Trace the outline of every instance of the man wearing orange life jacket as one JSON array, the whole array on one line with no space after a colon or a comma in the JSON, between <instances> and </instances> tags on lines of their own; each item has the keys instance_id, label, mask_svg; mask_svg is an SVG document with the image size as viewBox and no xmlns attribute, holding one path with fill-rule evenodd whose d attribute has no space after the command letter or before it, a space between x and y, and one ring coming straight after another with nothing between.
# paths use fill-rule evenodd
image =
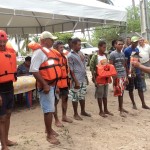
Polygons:
<instances>
[{"instance_id":1,"label":"man wearing orange life jacket","mask_svg":"<svg viewBox=\"0 0 150 150\"><path fill-rule=\"evenodd\" d=\"M62 72L62 76L60 80L59 80L57 85L60 91L59 95L61 99L62 97L62 121L70 123L72 123L72 120L70 119L66 116L67 108L67 104L69 91L68 86L69 88L69 79L68 74L69 76L69 70L68 66L67 59L66 57L69 52L65 50L64 51L64 47L63 42L59 41L56 41L53 46L53 48L57 50L60 54L61 55L60 60L61 68ZM55 112L54 116L55 120L55 124L57 127L61 127L64 125L59 121L57 113L57 105L59 100L60 99L56 98L55 105Z\"/></svg>"},{"instance_id":2,"label":"man wearing orange life jacket","mask_svg":"<svg viewBox=\"0 0 150 150\"><path fill-rule=\"evenodd\" d=\"M61 143L54 137L57 135L58 135L52 128L52 120L53 114L55 111L55 105L54 107L55 99L55 93L54 95L55 87L56 85L58 80L61 76L61 69L60 67L58 54L57 50L51 49L55 39L57 39L57 37L53 36L50 32L46 31L45 31L41 34L40 39L41 44L37 44L31 43L27 46L30 46L28 47L34 50L31 62L30 69L30 70L36 79L38 83L38 85L40 100L41 107L43 111L44 115L44 119L47 135L47 141L51 143L52 144L57 144Z\"/></svg>"},{"instance_id":3,"label":"man wearing orange life jacket","mask_svg":"<svg viewBox=\"0 0 150 150\"><path fill-rule=\"evenodd\" d=\"M0 30L0 138L2 149L3 150L8 150L8 146L13 146L17 144L16 142L11 142L13 141L8 140L8 136L10 123L11 112L13 105L14 100L13 83L16 79L16 73L17 69L16 60L16 53L13 49L13 48L6 44L8 40L7 34L4 31Z\"/></svg>"}]
</instances>

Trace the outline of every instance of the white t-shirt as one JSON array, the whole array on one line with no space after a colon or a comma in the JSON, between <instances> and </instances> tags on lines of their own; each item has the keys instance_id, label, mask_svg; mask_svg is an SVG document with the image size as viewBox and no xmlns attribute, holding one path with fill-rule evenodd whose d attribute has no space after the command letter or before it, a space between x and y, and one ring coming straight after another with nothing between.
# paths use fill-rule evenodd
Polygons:
<instances>
[{"instance_id":1,"label":"white t-shirt","mask_svg":"<svg viewBox=\"0 0 150 150\"><path fill-rule=\"evenodd\" d=\"M104 65L105 64L108 62L106 56L107 55L101 55L103 56L99 55L98 56L98 64Z\"/></svg>"},{"instance_id":2,"label":"white t-shirt","mask_svg":"<svg viewBox=\"0 0 150 150\"><path fill-rule=\"evenodd\" d=\"M140 58L140 62L143 63L145 63L149 61L150 59L150 45L146 44L145 45L144 47L138 46L139 52L140 52L139 55L143 58Z\"/></svg>"},{"instance_id":3,"label":"white t-shirt","mask_svg":"<svg viewBox=\"0 0 150 150\"><path fill-rule=\"evenodd\" d=\"M48 59L45 53L40 49L39 49L35 51L34 51L32 56L30 68L29 72L39 72L39 69L42 63Z\"/></svg>"}]
</instances>

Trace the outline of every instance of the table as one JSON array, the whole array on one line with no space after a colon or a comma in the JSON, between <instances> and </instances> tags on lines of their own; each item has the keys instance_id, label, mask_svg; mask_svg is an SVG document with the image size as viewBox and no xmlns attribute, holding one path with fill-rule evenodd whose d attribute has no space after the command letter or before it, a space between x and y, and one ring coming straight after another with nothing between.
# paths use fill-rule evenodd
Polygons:
<instances>
[{"instance_id":1,"label":"table","mask_svg":"<svg viewBox=\"0 0 150 150\"><path fill-rule=\"evenodd\" d=\"M27 76L23 76L17 77L17 81L13 83L14 87L14 92L15 96L17 94L25 93L26 101L28 107L31 107L32 105L32 97L33 93L32 95L32 90L36 89L36 79L31 75ZM36 92L36 99L37 97L37 90Z\"/></svg>"},{"instance_id":2,"label":"table","mask_svg":"<svg viewBox=\"0 0 150 150\"><path fill-rule=\"evenodd\" d=\"M23 76L17 77L17 81L13 83L14 87L14 94L19 94L28 92L33 90L36 89L36 79L31 75L27 76Z\"/></svg>"}]
</instances>

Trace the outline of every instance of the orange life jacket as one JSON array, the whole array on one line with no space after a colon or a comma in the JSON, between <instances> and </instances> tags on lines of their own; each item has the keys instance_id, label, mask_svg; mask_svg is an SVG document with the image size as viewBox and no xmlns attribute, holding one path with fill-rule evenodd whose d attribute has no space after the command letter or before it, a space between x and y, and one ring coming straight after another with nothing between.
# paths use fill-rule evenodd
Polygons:
<instances>
[{"instance_id":1,"label":"orange life jacket","mask_svg":"<svg viewBox=\"0 0 150 150\"><path fill-rule=\"evenodd\" d=\"M46 56L47 56L47 60L41 64L40 69L39 67L39 72L42 77L47 81L48 81L49 84L51 84L56 81L56 82L60 79L62 75L60 62L58 61L60 61L59 57L60 53L57 50L53 49L50 50L46 48L41 46L40 44L33 42L32 42L28 44L28 47L32 49L33 50L41 49Z\"/></svg>"},{"instance_id":2,"label":"orange life jacket","mask_svg":"<svg viewBox=\"0 0 150 150\"><path fill-rule=\"evenodd\" d=\"M111 78L112 76L116 76L117 74L116 70L114 66L110 64L105 64L107 65L97 65L97 70L96 83L101 84L105 84L103 85L110 83L111 83Z\"/></svg>"},{"instance_id":3,"label":"orange life jacket","mask_svg":"<svg viewBox=\"0 0 150 150\"><path fill-rule=\"evenodd\" d=\"M4 83L10 81L16 81L16 79L15 75L17 71L16 53L11 46L6 44L6 51L0 51L0 83Z\"/></svg>"},{"instance_id":4,"label":"orange life jacket","mask_svg":"<svg viewBox=\"0 0 150 150\"><path fill-rule=\"evenodd\" d=\"M68 54L68 53L63 52L63 54L61 54L60 62L61 66L61 69L62 75L60 79L57 84L58 87L60 88L64 88L68 87L69 82L68 73L69 75L69 70L67 60L68 59L64 56Z\"/></svg>"}]
</instances>

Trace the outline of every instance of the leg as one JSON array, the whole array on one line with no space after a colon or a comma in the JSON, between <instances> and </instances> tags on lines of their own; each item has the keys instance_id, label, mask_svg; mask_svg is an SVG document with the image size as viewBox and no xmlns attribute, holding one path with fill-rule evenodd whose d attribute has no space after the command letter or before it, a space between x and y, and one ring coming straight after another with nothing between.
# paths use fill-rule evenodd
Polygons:
<instances>
[{"instance_id":1,"label":"leg","mask_svg":"<svg viewBox=\"0 0 150 150\"><path fill-rule=\"evenodd\" d=\"M8 150L6 138L7 138L6 131L6 115L4 115L0 117L0 138L2 149L3 150Z\"/></svg>"},{"instance_id":2,"label":"leg","mask_svg":"<svg viewBox=\"0 0 150 150\"><path fill-rule=\"evenodd\" d=\"M58 118L57 107L59 100L56 99L55 102L55 113L54 111L55 124L57 127L63 127L63 125L59 120Z\"/></svg>"},{"instance_id":3,"label":"leg","mask_svg":"<svg viewBox=\"0 0 150 150\"><path fill-rule=\"evenodd\" d=\"M52 144L56 144L56 145L60 143L55 137L54 134L54 132L52 128L52 121L53 113L49 112L50 113L44 113L44 120L47 133L47 141L51 143Z\"/></svg>"},{"instance_id":4,"label":"leg","mask_svg":"<svg viewBox=\"0 0 150 150\"><path fill-rule=\"evenodd\" d=\"M107 115L105 115L104 111L103 113L102 102L103 101L102 98L98 98L97 100L98 102L99 110L99 112L100 110L99 115L103 117L107 117Z\"/></svg>"},{"instance_id":5,"label":"leg","mask_svg":"<svg viewBox=\"0 0 150 150\"><path fill-rule=\"evenodd\" d=\"M82 119L79 115L77 110L78 108L78 102L77 101L73 101L72 103L74 112L74 119L77 120L82 120Z\"/></svg>"},{"instance_id":6,"label":"leg","mask_svg":"<svg viewBox=\"0 0 150 150\"><path fill-rule=\"evenodd\" d=\"M47 141L51 143L52 144L57 144L61 143L54 137L58 135L56 133L52 128L52 122L53 114L55 111L55 100L54 91L54 87L50 87L50 90L48 94L43 93L42 91L40 92L39 93L40 97L40 101L41 107L43 111L44 115L44 121L47 134Z\"/></svg>"},{"instance_id":7,"label":"leg","mask_svg":"<svg viewBox=\"0 0 150 150\"><path fill-rule=\"evenodd\" d=\"M112 113L108 111L107 104L107 98L103 98L104 111L104 113L112 116L114 115Z\"/></svg>"},{"instance_id":8,"label":"leg","mask_svg":"<svg viewBox=\"0 0 150 150\"><path fill-rule=\"evenodd\" d=\"M86 112L85 109L85 100L80 100L79 103L80 101L81 111L81 115L89 117L91 117L91 115Z\"/></svg>"},{"instance_id":9,"label":"leg","mask_svg":"<svg viewBox=\"0 0 150 150\"><path fill-rule=\"evenodd\" d=\"M104 89L103 98L104 112L106 114L113 116L113 114L112 113L108 111L107 104L108 90L108 85L104 85Z\"/></svg>"},{"instance_id":10,"label":"leg","mask_svg":"<svg viewBox=\"0 0 150 150\"><path fill-rule=\"evenodd\" d=\"M129 90L129 96L131 100L133 105L133 109L137 109L136 104L134 100L134 97L133 90Z\"/></svg>"},{"instance_id":11,"label":"leg","mask_svg":"<svg viewBox=\"0 0 150 150\"><path fill-rule=\"evenodd\" d=\"M143 74L143 78L140 80L142 80L143 92L145 92L147 90L145 78L145 74Z\"/></svg>"},{"instance_id":12,"label":"leg","mask_svg":"<svg viewBox=\"0 0 150 150\"><path fill-rule=\"evenodd\" d=\"M118 101L119 105L120 115L122 117L126 117L125 113L124 115L123 102L123 96L118 96Z\"/></svg>"},{"instance_id":13,"label":"leg","mask_svg":"<svg viewBox=\"0 0 150 150\"><path fill-rule=\"evenodd\" d=\"M146 104L144 99L144 95L142 90L138 90L138 93L142 103L142 108L146 109L150 109Z\"/></svg>"},{"instance_id":14,"label":"leg","mask_svg":"<svg viewBox=\"0 0 150 150\"><path fill-rule=\"evenodd\" d=\"M6 138L7 146L16 146L17 144L17 142L10 141L8 138L9 131L10 125L10 124L11 110L7 110L6 113L7 111L6 118L6 123L5 128Z\"/></svg>"},{"instance_id":15,"label":"leg","mask_svg":"<svg viewBox=\"0 0 150 150\"><path fill-rule=\"evenodd\" d=\"M69 118L67 117L66 113L67 113L68 99L68 95L64 95L63 97L62 95L62 121L70 123L74 122Z\"/></svg>"}]
</instances>

